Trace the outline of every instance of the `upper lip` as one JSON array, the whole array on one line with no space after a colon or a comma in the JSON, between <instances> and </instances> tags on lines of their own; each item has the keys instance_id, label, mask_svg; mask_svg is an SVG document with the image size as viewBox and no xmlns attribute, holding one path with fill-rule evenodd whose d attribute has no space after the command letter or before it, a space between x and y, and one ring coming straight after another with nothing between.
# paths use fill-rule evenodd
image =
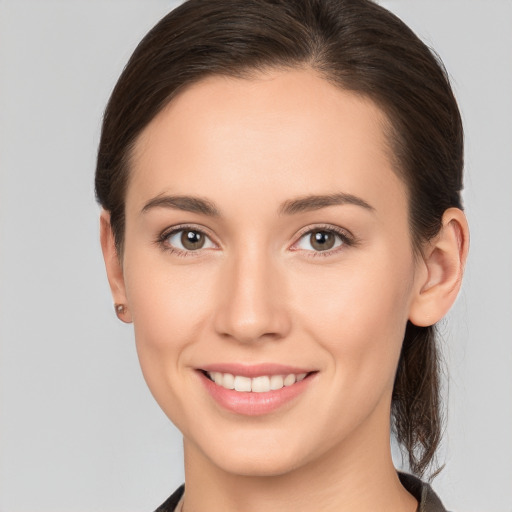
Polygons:
<instances>
[{"instance_id":1,"label":"upper lip","mask_svg":"<svg viewBox=\"0 0 512 512\"><path fill-rule=\"evenodd\" d=\"M298 374L309 373L316 370L308 368L272 363L246 364L235 363L213 363L197 368L207 372L213 372L228 373L234 375L249 377L280 375Z\"/></svg>"}]
</instances>

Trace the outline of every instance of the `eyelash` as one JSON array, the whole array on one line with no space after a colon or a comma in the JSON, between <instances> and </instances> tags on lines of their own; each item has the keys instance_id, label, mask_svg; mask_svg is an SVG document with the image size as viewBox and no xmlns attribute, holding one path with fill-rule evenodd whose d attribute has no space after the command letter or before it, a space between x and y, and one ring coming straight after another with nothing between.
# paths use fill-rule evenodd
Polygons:
<instances>
[{"instance_id":1,"label":"eyelash","mask_svg":"<svg viewBox=\"0 0 512 512\"><path fill-rule=\"evenodd\" d=\"M316 231L330 233L334 234L341 240L342 244L333 249L322 251L306 251L306 257L327 257L337 253L345 247L355 246L358 242L355 237L343 229L330 225L317 225L317 226L305 228L299 235L297 240L293 245L297 245L303 237ZM168 244L167 241L171 236L182 231L188 230L200 233L211 239L211 237L202 229L193 225L180 225L174 227L170 230L163 231L156 240L156 244L166 251L179 257L196 257L200 255L200 249L194 251L189 249L185 251L174 247ZM300 249L290 249L295 251Z\"/></svg>"},{"instance_id":2,"label":"eyelash","mask_svg":"<svg viewBox=\"0 0 512 512\"><path fill-rule=\"evenodd\" d=\"M314 258L323 257L328 257L338 253L348 247L356 246L357 242L355 237L347 231L338 227L330 225L318 225L313 227L308 227L299 233L298 239L293 245L297 245L302 238L307 235L310 235L314 232L322 232L334 234L336 236L341 240L342 244L335 248L323 251L306 251L306 257ZM291 249L295 251L300 249Z\"/></svg>"},{"instance_id":3,"label":"eyelash","mask_svg":"<svg viewBox=\"0 0 512 512\"><path fill-rule=\"evenodd\" d=\"M179 249L172 246L167 243L167 240L173 235L182 231L192 231L203 234L203 235L211 240L211 237L202 229L198 227L193 225L186 224L182 225L174 226L172 229L163 231L158 237L155 243L165 251L166 251L179 257L195 257L199 256L200 250L193 251L189 250L188 251Z\"/></svg>"}]
</instances>

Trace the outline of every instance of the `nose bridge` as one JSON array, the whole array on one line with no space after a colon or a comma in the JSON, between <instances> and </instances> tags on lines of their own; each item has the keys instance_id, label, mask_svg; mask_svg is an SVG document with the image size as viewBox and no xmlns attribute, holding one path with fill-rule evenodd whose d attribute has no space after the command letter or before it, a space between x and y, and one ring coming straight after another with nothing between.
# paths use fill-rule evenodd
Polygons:
<instances>
[{"instance_id":1,"label":"nose bridge","mask_svg":"<svg viewBox=\"0 0 512 512\"><path fill-rule=\"evenodd\" d=\"M242 245L225 259L220 286L223 291L222 299L218 305L216 319L216 329L219 334L231 336L241 342L248 342L255 341L264 337L277 339L286 335L290 327L289 319L284 298L283 277L280 273L279 265L272 256L266 245L253 240Z\"/></svg>"}]
</instances>

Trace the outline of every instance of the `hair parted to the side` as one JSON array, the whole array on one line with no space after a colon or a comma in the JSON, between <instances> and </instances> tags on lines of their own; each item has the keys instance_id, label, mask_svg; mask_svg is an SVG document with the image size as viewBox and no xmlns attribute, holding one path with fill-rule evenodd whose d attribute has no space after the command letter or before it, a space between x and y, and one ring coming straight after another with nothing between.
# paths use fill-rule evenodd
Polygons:
<instances>
[{"instance_id":1,"label":"hair parted to the side","mask_svg":"<svg viewBox=\"0 0 512 512\"><path fill-rule=\"evenodd\" d=\"M133 146L141 132L179 91L209 75L223 75L242 78L270 68L309 68L343 89L353 91L374 101L387 115L389 123L388 137L396 171L408 187L411 231L415 251L421 252L421 245L439 233L443 212L450 207L461 207L463 156L463 134L460 114L443 65L410 29L393 14L369 0L189 0L164 17L144 38L134 52L115 87L105 112L96 168L96 192L99 203L110 213L118 254L122 257L125 216L125 196L130 176L130 158ZM408 323L406 330L392 398L392 415L394 431L398 440L408 453L410 470L421 476L432 461L441 437L442 426L439 390L439 355L433 327L418 327Z\"/></svg>"}]
</instances>

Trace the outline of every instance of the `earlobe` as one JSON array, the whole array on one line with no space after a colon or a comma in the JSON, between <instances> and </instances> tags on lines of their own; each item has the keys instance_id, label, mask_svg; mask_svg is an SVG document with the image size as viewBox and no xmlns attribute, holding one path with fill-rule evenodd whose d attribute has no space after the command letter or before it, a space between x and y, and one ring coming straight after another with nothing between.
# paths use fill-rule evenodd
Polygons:
<instances>
[{"instance_id":1,"label":"earlobe","mask_svg":"<svg viewBox=\"0 0 512 512\"><path fill-rule=\"evenodd\" d=\"M132 321L130 312L127 306L127 300L122 265L116 249L115 241L110 222L110 216L109 212L102 210L100 217L100 240L108 279L115 307L115 311L118 317L124 322L129 323ZM122 312L118 307L122 306Z\"/></svg>"},{"instance_id":2,"label":"earlobe","mask_svg":"<svg viewBox=\"0 0 512 512\"><path fill-rule=\"evenodd\" d=\"M416 286L410 309L409 319L414 325L427 327L434 324L446 315L457 297L461 284L469 246L469 231L466 218L463 212L457 208L450 208L444 212L440 233L425 247L422 264L423 268Z\"/></svg>"}]
</instances>

